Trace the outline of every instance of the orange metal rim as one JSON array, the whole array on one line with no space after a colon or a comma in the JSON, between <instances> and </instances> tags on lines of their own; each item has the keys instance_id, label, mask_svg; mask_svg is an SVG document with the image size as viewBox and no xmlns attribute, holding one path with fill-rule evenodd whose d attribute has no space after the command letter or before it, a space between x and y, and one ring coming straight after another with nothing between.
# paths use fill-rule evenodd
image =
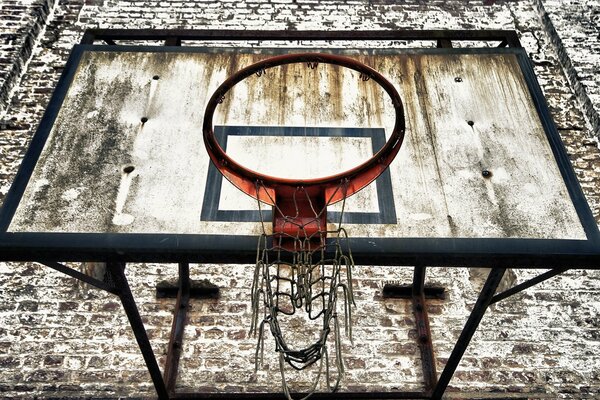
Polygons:
<instances>
[{"instance_id":1,"label":"orange metal rim","mask_svg":"<svg viewBox=\"0 0 600 400\"><path fill-rule=\"evenodd\" d=\"M260 61L242 69L232 75L217 88L209 100L205 110L203 125L203 136L205 145L212 162L225 178L245 193L268 204L273 204L276 197L274 193L288 195L300 187L308 193L324 193L328 204L334 203L352 195L372 182L390 165L401 147L405 134L405 121L403 105L400 96L392 83L374 69L352 58L337 55L321 53L294 53L273 57ZM395 124L389 139L386 143L372 158L353 168L330 176L311 179L290 179L271 176L254 171L245 167L229 157L219 144L214 133L213 120L214 112L228 91L245 78L257 73L261 73L270 68L293 63L316 63L331 64L349 68L358 72L366 79L372 79L382 87L391 99L395 114Z\"/></svg>"}]
</instances>

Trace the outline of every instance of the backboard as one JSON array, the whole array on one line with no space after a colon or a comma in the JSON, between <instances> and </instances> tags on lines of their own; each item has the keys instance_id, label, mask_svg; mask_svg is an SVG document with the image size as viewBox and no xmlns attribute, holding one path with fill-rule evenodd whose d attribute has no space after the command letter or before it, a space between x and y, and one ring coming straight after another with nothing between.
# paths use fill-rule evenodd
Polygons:
<instances>
[{"instance_id":1,"label":"backboard","mask_svg":"<svg viewBox=\"0 0 600 400\"><path fill-rule=\"evenodd\" d=\"M41 259L254 262L260 219L256 201L233 187L210 162L202 140L202 119L207 100L222 81L242 67L274 55L298 51L288 47L144 47L79 45L75 48L0 216L3 257L18 260L38 254ZM407 130L404 143L391 167L372 184L346 201L343 223L349 233L357 264L508 265L552 266L582 261L582 255L598 254L598 230L564 151L523 48L392 49L327 47L310 50L350 56L382 73L398 89L405 108ZM222 103L215 117L215 133L228 154L250 168L283 177L308 178L341 172L371 157L388 138L394 116L379 87L345 68L321 65L314 69L301 63L277 68L242 81ZM341 204L330 206L328 216L335 223Z\"/></svg>"}]
</instances>

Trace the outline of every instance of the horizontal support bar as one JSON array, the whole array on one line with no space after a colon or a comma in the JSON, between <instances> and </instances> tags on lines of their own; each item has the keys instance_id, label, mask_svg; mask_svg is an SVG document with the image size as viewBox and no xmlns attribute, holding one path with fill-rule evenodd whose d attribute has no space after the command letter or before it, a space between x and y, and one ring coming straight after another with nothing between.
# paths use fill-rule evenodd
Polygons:
<instances>
[{"instance_id":1,"label":"horizontal support bar","mask_svg":"<svg viewBox=\"0 0 600 400\"><path fill-rule=\"evenodd\" d=\"M252 236L157 234L69 233L0 233L0 261L30 261L41 260L52 261L153 262L176 263L181 262L235 264L255 264L258 237ZM385 238L351 238L347 240L356 265L375 265L404 266L419 265L453 267L561 268L600 269L600 249L597 244L590 240L485 239Z\"/></svg>"},{"instance_id":2,"label":"horizontal support bar","mask_svg":"<svg viewBox=\"0 0 600 400\"><path fill-rule=\"evenodd\" d=\"M318 392L311 395L310 399L351 399L358 400L362 399L366 400L377 399L429 399L430 397L427 393L423 392L344 392L326 393ZM284 398L281 392L275 393L172 393L170 398L181 400L203 400L201 399L210 400L235 400L233 399L248 400L280 400ZM292 398L297 399L304 398L308 393L292 393Z\"/></svg>"},{"instance_id":3,"label":"horizontal support bar","mask_svg":"<svg viewBox=\"0 0 600 400\"><path fill-rule=\"evenodd\" d=\"M521 47L517 34L510 30L398 30L346 31L339 30L333 31L308 30L304 31L278 30L201 30L181 29L177 30L157 29L88 29L82 39L81 44L92 44L96 40L163 40L167 38L176 38L181 41L192 40L267 40L275 41L280 40L286 41L293 40L321 40L325 41L336 40L344 41L359 40L371 41L376 40L428 40L435 41L439 40L458 41L495 41L506 42L512 47Z\"/></svg>"}]
</instances>

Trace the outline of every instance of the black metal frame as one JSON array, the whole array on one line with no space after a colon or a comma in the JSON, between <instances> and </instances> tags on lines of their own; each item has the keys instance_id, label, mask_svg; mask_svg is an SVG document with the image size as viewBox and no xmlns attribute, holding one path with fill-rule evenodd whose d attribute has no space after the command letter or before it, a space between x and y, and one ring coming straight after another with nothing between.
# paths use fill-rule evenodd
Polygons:
<instances>
[{"instance_id":1,"label":"black metal frame","mask_svg":"<svg viewBox=\"0 0 600 400\"><path fill-rule=\"evenodd\" d=\"M349 242L357 264L400 265L510 267L516 265L535 268L562 267L576 267L595 268L600 254L600 234L549 112L525 50L520 47L516 33L512 31L353 31L349 32L289 31L214 31L90 30L85 33L81 45L74 48L66 67L0 212L0 260L23 261L34 259L45 259L79 261L98 260L120 262L200 262L251 263L255 261L256 238L248 236L199 235L170 233L142 234L29 232L9 232L10 223L44 146L72 79L81 56L87 51L198 51L191 47L180 47L186 40L205 41L225 40L229 41L268 40L288 41L303 40L339 41L360 40L368 41L379 40L401 41L406 40L430 40L437 44L437 49L413 49L409 51L439 52L443 54L501 52L515 55L526 80L559 168L586 235L587 240L462 238L351 238ZM452 41L494 41L499 42L500 48L452 49ZM159 40L168 46L118 46L113 44L117 41ZM92 45L96 41L103 41L114 45L102 46Z\"/></svg>"},{"instance_id":2,"label":"black metal frame","mask_svg":"<svg viewBox=\"0 0 600 400\"><path fill-rule=\"evenodd\" d=\"M80 46L76 46L0 213L0 261L35 261L118 296L122 303L160 399L237 398L267 399L284 397L279 393L177 393L175 385L190 297L189 262L250 263L255 261L256 238L243 236L231 237L204 235L142 234L8 233L9 225L71 81L79 57L85 51L114 49L118 41L154 40L163 41L165 51L191 51L181 46L187 41L333 41L372 40L405 41L412 40L435 41L440 51L452 52L453 41L497 41L501 51L516 54L555 156L588 240L476 239L378 239L375 247L364 241L349 241L356 263L371 265L415 265L411 296L416 322L425 383L425 392L316 393L313 398L382 399L441 399L489 305L502 300L538 283L564 272L569 268L597 269L600 258L600 233L571 166L525 52L521 47L515 31L218 31L206 30L116 30L94 29L86 31ZM428 320L425 290L425 266L452 266L457 267L484 266L492 269L449 359L438 379ZM179 286L166 363L163 376L151 346L125 274L126 263L136 261L179 262ZM500 294L495 294L506 268L516 266L523 268L556 268ZM83 261L102 261L107 263L106 279L101 281L60 264L58 260ZM102 41L110 46L94 46L96 41ZM477 52L492 51L478 47Z\"/></svg>"}]
</instances>

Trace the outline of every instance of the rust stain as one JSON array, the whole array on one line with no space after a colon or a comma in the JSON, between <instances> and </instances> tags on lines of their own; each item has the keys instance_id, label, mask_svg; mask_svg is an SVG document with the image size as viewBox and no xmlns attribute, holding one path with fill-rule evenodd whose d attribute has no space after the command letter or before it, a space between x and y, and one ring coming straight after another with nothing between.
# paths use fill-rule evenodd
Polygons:
<instances>
[{"instance_id":1,"label":"rust stain","mask_svg":"<svg viewBox=\"0 0 600 400\"><path fill-rule=\"evenodd\" d=\"M324 99L332 109L332 111L336 118L341 120L344 119L344 110L342 102L339 100L343 98L342 84L342 80L338 70L338 73L334 74L332 73L326 74L327 83L327 87L328 91L325 93L325 97Z\"/></svg>"},{"instance_id":2,"label":"rust stain","mask_svg":"<svg viewBox=\"0 0 600 400\"><path fill-rule=\"evenodd\" d=\"M274 79L280 79L280 90L277 91L277 95L272 97L278 99L271 104L269 104L269 109L273 111L280 109L279 110L276 120L280 126L285 124L285 116L283 110L287 110L289 106L288 105L289 88L288 87L290 84L289 79L290 79L288 66L284 66L279 68L279 76ZM275 103L279 104L281 108L277 107Z\"/></svg>"},{"instance_id":3,"label":"rust stain","mask_svg":"<svg viewBox=\"0 0 600 400\"><path fill-rule=\"evenodd\" d=\"M456 236L456 226L453 221L452 216L450 212L443 182L444 182L443 176L439 162L440 159L434 138L432 136L436 130L435 121L431 121L429 113L420 113L427 130L424 134L429 145L433 153L433 157L435 168L437 181L441 183L440 187L443 198L443 202L445 207L447 221L451 231L452 236ZM421 110L426 110L432 107L427 103L428 93L427 85L422 73L424 67L422 61L422 57L415 57L413 66L414 70L406 73L412 75L416 91L416 100ZM413 136L417 144L417 138ZM416 131L411 134L415 135ZM423 140L423 136L419 139Z\"/></svg>"}]
</instances>

